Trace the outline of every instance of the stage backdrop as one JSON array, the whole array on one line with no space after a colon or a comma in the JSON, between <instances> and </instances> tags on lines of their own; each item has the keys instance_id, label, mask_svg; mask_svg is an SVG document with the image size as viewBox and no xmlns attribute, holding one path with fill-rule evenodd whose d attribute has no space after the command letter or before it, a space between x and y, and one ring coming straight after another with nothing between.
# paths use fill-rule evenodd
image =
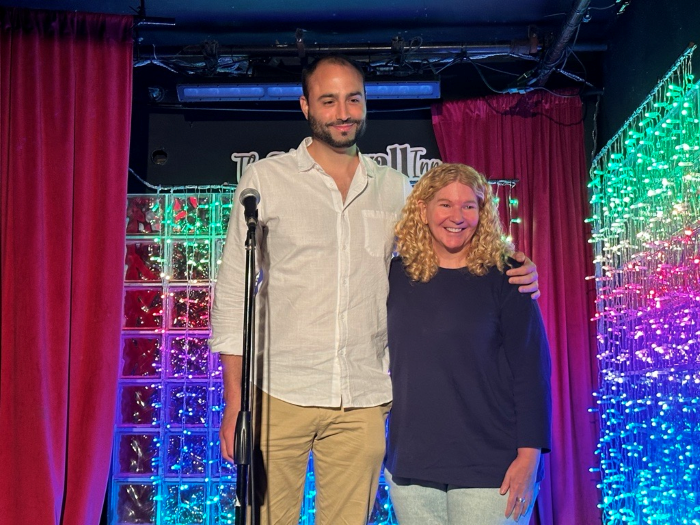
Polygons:
<instances>
[{"instance_id":1,"label":"stage backdrop","mask_svg":"<svg viewBox=\"0 0 700 525\"><path fill-rule=\"evenodd\" d=\"M221 409L220 369L216 356L207 355L208 314L222 238L231 208L231 190L247 163L296 147L309 128L299 113L275 114L242 112L220 115L199 111L157 110L142 118L149 132L143 144L132 146L132 166L160 189L160 196L132 196L129 202L128 250L121 400L115 446L113 509L120 519L133 513L148 521L149 516L171 516L174 521L230 518L233 472L220 465L216 433ZM518 187L500 187L503 214L516 241L539 263L545 295L541 302L550 333L554 357L555 451L549 459L548 477L538 507L539 523L585 524L598 522L596 479L587 470L594 466L595 420L586 411L593 405L594 367L589 340L585 281L587 256L584 225L586 193L581 104L577 97L565 93L563 97L513 96L435 106L434 122L445 158L471 163L495 179L519 179ZM402 171L414 181L439 160L433 130L424 111L412 113L369 113L369 131L360 144L362 151ZM394 521L383 486L373 516L374 523ZM313 475L309 476L301 523L313 522ZM467 122L467 132L449 126ZM443 118L449 110L454 121L448 126Z\"/></svg>"},{"instance_id":2,"label":"stage backdrop","mask_svg":"<svg viewBox=\"0 0 700 525\"><path fill-rule=\"evenodd\" d=\"M310 133L309 127L298 106L288 106L285 112L254 112L165 110L142 105L135 108L130 165L140 176L152 184L165 186L180 185L235 184L243 168L256 158L262 158L273 152L282 152L297 148L302 139ZM396 112L372 111L371 100L367 131L359 142L361 152L368 154L380 154L386 158L380 160L413 177L428 170L432 159L440 157L432 128L429 109ZM134 185L130 192L139 187Z\"/></svg>"}]
</instances>

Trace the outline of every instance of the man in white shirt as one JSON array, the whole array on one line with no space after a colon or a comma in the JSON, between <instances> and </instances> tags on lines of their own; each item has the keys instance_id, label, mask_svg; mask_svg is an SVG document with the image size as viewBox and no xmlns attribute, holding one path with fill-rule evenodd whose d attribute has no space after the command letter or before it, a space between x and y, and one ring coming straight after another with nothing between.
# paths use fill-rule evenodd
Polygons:
<instances>
[{"instance_id":1,"label":"man in white shirt","mask_svg":"<svg viewBox=\"0 0 700 525\"><path fill-rule=\"evenodd\" d=\"M393 229L410 188L407 177L360 154L356 144L365 127L366 110L363 71L342 57L330 56L317 60L304 74L301 108L310 125L313 137L305 139L296 151L255 162L244 173L236 191L254 187L261 195L258 230L258 266L264 276L257 295L256 345L260 412L257 431L264 468L256 470L257 488L265 492L260 507L260 523L298 523L308 455L313 450L316 482L316 522L321 525L342 523L364 525L370 513L377 488L384 451L385 422L391 400L386 333L387 274L393 246ZM240 403L244 273L246 227L241 207L234 208L217 284L212 319L211 351L220 352L224 371L225 408L220 433L222 458L233 462L233 434ZM533 284L524 291L537 291L535 267L531 263L514 271L522 284Z\"/></svg>"}]
</instances>

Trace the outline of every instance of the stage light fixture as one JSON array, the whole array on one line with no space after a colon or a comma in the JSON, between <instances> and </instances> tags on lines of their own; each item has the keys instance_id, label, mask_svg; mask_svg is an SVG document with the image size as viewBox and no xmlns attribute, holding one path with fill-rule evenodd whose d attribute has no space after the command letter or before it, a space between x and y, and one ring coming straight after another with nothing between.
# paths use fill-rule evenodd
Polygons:
<instances>
[{"instance_id":1,"label":"stage light fixture","mask_svg":"<svg viewBox=\"0 0 700 525\"><path fill-rule=\"evenodd\" d=\"M240 101L282 101L297 100L302 94L302 88L300 83L259 83L255 84L182 84L177 86L178 98L180 102L217 102ZM428 99L440 99L440 80L432 81L366 81L367 100Z\"/></svg>"}]
</instances>

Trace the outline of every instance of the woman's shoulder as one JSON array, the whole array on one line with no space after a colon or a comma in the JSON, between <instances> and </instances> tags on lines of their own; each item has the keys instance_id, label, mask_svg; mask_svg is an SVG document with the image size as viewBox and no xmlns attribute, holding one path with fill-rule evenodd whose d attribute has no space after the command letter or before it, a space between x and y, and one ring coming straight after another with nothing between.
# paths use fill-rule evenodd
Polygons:
<instances>
[{"instance_id":1,"label":"woman's shoulder","mask_svg":"<svg viewBox=\"0 0 700 525\"><path fill-rule=\"evenodd\" d=\"M390 277L394 277L405 274L405 269L404 265L403 260L400 255L395 255L390 262L390 270L389 268Z\"/></svg>"},{"instance_id":2,"label":"woman's shoulder","mask_svg":"<svg viewBox=\"0 0 700 525\"><path fill-rule=\"evenodd\" d=\"M498 264L494 263L488 267L487 273L483 276L497 281L502 280L508 281L508 277L505 272L512 268L517 268L523 265L519 262L511 257L506 256L503 260L502 270L499 268Z\"/></svg>"},{"instance_id":3,"label":"woman's shoulder","mask_svg":"<svg viewBox=\"0 0 700 525\"><path fill-rule=\"evenodd\" d=\"M502 270L496 265L491 266L486 274L482 278L489 284L493 291L503 299L514 293L518 294L518 285L512 284L509 281L509 276L505 273L510 269L522 266L522 264L511 258L506 258Z\"/></svg>"}]
</instances>

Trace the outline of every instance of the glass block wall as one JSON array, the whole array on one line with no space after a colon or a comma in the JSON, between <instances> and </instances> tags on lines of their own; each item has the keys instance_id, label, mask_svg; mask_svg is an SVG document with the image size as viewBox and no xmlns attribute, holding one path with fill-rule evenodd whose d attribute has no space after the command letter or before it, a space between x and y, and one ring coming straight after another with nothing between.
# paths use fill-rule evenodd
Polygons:
<instances>
[{"instance_id":1,"label":"glass block wall","mask_svg":"<svg viewBox=\"0 0 700 525\"><path fill-rule=\"evenodd\" d=\"M235 467L220 459L218 433L222 408L221 368L217 355L210 354L207 343L210 334L209 317L213 287L232 204L232 187L206 193L132 195L128 196L123 325L117 413L114 438L109 518L110 525L150 524L155 525L215 525L233 523L235 494ZM386 487L382 481L370 524L396 524ZM314 524L314 476L311 468L308 474L300 521L304 525Z\"/></svg>"}]
</instances>

